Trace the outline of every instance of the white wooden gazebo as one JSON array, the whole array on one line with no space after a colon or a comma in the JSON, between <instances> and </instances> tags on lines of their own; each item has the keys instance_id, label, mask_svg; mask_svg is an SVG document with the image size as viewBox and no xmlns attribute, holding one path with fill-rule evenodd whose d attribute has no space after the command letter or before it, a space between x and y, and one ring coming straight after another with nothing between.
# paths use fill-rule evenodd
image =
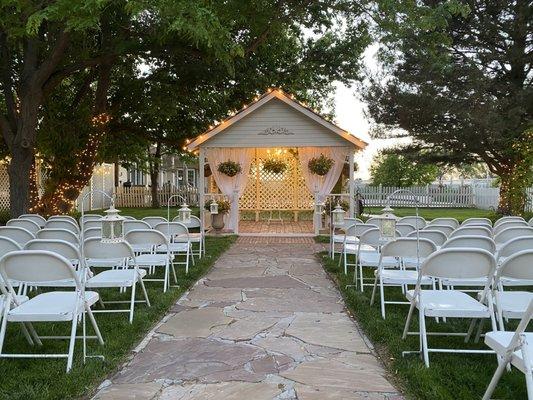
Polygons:
<instances>
[{"instance_id":1,"label":"white wooden gazebo","mask_svg":"<svg viewBox=\"0 0 533 400\"><path fill-rule=\"evenodd\" d=\"M201 218L205 222L203 206L207 198L212 197L219 193L231 202L231 211L227 223L229 230L238 233L239 209L258 211L275 209L295 212L312 209L315 202L323 202L338 180L345 163L349 163L349 216L354 216L354 154L366 146L366 142L344 130L279 89L272 89L244 107L196 138L188 144L187 149L199 153L199 181ZM311 174L307 167L309 160L322 154L335 161L330 171L323 177ZM262 167L262 163L269 157L283 158L288 168L281 174L268 174ZM232 178L217 172L218 164L229 160L237 162L242 166L242 172ZM213 175L209 185L204 172L208 164ZM315 216L313 224L315 233L319 230L320 219Z\"/></svg>"}]
</instances>

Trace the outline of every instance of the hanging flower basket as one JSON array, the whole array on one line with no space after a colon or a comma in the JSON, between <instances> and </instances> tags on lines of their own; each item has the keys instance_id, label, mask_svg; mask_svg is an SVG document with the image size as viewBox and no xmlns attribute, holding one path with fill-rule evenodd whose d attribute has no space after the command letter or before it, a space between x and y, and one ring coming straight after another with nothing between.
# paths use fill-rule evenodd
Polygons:
<instances>
[{"instance_id":1,"label":"hanging flower basket","mask_svg":"<svg viewBox=\"0 0 533 400\"><path fill-rule=\"evenodd\" d=\"M325 176L330 170L334 164L334 160L322 154L318 157L312 158L308 163L308 167L311 173L321 176Z\"/></svg>"},{"instance_id":2,"label":"hanging flower basket","mask_svg":"<svg viewBox=\"0 0 533 400\"><path fill-rule=\"evenodd\" d=\"M267 172L270 172L276 174L281 174L285 172L287 168L287 164L284 161L276 159L268 159L263 162L263 170Z\"/></svg>"},{"instance_id":3,"label":"hanging flower basket","mask_svg":"<svg viewBox=\"0 0 533 400\"><path fill-rule=\"evenodd\" d=\"M236 162L229 160L228 161L220 163L217 168L218 171L230 177L232 177L236 175L241 172L242 169L240 164Z\"/></svg>"}]
</instances>

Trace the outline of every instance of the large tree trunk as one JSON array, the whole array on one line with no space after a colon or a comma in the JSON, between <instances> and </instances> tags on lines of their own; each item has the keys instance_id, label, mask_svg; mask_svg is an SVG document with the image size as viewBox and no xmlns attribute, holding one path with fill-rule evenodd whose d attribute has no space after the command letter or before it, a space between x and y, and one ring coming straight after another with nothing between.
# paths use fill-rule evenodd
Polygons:
<instances>
[{"instance_id":1,"label":"large tree trunk","mask_svg":"<svg viewBox=\"0 0 533 400\"><path fill-rule=\"evenodd\" d=\"M156 146L156 150L154 155L150 162L150 167L151 189L151 204L152 208L159 208L160 206L159 198L158 194L159 188L159 176L161 160L161 144L157 142Z\"/></svg>"},{"instance_id":2,"label":"large tree trunk","mask_svg":"<svg viewBox=\"0 0 533 400\"><path fill-rule=\"evenodd\" d=\"M21 215L28 212L29 204L30 180L30 173L33 163L33 148L24 148L20 146L14 146L12 150L12 158L8 168L8 172L10 183L10 210L12 218L16 218Z\"/></svg>"}]
</instances>

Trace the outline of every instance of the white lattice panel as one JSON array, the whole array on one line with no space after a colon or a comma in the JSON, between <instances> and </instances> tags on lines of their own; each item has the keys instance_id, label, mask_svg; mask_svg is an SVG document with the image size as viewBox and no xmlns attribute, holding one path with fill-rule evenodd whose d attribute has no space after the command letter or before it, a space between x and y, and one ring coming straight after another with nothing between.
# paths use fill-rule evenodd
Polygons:
<instances>
[{"instance_id":1,"label":"white lattice panel","mask_svg":"<svg viewBox=\"0 0 533 400\"><path fill-rule=\"evenodd\" d=\"M7 168L7 164L2 163L0 166L0 210L9 210L10 206L9 189L10 191L9 178Z\"/></svg>"}]
</instances>

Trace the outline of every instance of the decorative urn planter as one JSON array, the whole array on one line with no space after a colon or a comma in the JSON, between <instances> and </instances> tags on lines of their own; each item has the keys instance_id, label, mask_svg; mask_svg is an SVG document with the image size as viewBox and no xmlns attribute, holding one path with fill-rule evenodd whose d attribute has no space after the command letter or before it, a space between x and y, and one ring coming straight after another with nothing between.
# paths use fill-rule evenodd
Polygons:
<instances>
[{"instance_id":1,"label":"decorative urn planter","mask_svg":"<svg viewBox=\"0 0 533 400\"><path fill-rule=\"evenodd\" d=\"M212 214L211 226L218 232L222 230L224 227L224 213L219 213L217 214Z\"/></svg>"}]
</instances>

